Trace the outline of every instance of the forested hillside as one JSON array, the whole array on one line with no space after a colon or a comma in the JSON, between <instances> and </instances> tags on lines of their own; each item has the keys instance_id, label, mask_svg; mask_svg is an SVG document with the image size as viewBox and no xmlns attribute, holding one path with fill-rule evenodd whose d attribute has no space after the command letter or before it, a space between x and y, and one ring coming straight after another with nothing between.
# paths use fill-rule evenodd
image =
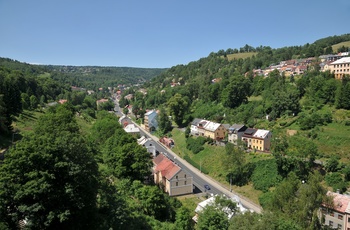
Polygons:
<instances>
[{"instance_id":1,"label":"forested hillside","mask_svg":"<svg viewBox=\"0 0 350 230\"><path fill-rule=\"evenodd\" d=\"M43 67L51 73L60 73L60 75L54 78L61 81L63 80L71 85L90 89L95 90L100 87L104 88L109 87L115 87L119 85L127 85L142 84L150 80L166 70L167 69L147 68L117 67L110 67L88 66L57 66L49 65Z\"/></svg>"},{"instance_id":2,"label":"forested hillside","mask_svg":"<svg viewBox=\"0 0 350 230\"><path fill-rule=\"evenodd\" d=\"M186 65L180 65L167 69L147 69L99 67L41 66L22 63L4 58L0 59L0 148L8 148L5 158L0 163L0 229L15 229L22 225L29 229L277 229L322 229L322 219L317 218L317 210L322 203L329 202L325 195L327 190L346 192L350 179L350 167L348 153L350 138L350 80L349 75L338 81L331 72L320 72L320 55L347 51L346 42L350 40L350 34L321 39L311 44L273 49L267 46L253 47L247 45L238 49L221 50ZM159 128L155 135L170 135L179 133L185 144L179 155L194 164L203 166L203 171L221 182L239 187L247 187L258 194L256 198L264 209L262 214L248 212L228 220L221 206L208 208L200 215L196 226L190 221L194 210L189 210L177 200L164 193L149 180L152 163L150 154L136 143L136 139L123 130L114 114L103 111L112 109L114 105L110 102L98 108L95 100L111 97L110 92L98 88L116 87L120 84L135 85L128 89L123 88L119 103L121 107L131 106L136 120L141 123L146 109L159 109ZM203 118L225 124L241 123L252 127L272 130L273 136L271 153L247 152L243 145L236 146L228 144L224 147L214 145L213 141L193 137L173 127L186 128L194 118ZM295 74L274 67L291 60L295 63L304 63L306 70ZM84 90L72 90L71 85L97 91L90 95ZM140 93L137 84L142 84L148 93ZM56 102L60 99L68 100L62 105ZM128 100L122 96L133 94Z\"/></svg>"}]
</instances>

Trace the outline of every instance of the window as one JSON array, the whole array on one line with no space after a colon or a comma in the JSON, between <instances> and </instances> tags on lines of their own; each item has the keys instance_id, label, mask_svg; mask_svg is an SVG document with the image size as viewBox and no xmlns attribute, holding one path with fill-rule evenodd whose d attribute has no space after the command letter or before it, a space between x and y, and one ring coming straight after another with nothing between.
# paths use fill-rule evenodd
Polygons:
<instances>
[{"instance_id":1,"label":"window","mask_svg":"<svg viewBox=\"0 0 350 230\"><path fill-rule=\"evenodd\" d=\"M178 179L178 176L176 176L176 179Z\"/></svg>"},{"instance_id":2,"label":"window","mask_svg":"<svg viewBox=\"0 0 350 230\"><path fill-rule=\"evenodd\" d=\"M184 181L184 185L187 185L187 181Z\"/></svg>"},{"instance_id":3,"label":"window","mask_svg":"<svg viewBox=\"0 0 350 230\"><path fill-rule=\"evenodd\" d=\"M329 221L329 226L332 227L333 225L333 221Z\"/></svg>"},{"instance_id":4,"label":"window","mask_svg":"<svg viewBox=\"0 0 350 230\"><path fill-rule=\"evenodd\" d=\"M339 213L338 218L339 220L343 220L343 215L340 215Z\"/></svg>"},{"instance_id":5,"label":"window","mask_svg":"<svg viewBox=\"0 0 350 230\"><path fill-rule=\"evenodd\" d=\"M340 229L338 230L342 229L342 225L340 224L339 223L337 229Z\"/></svg>"},{"instance_id":6,"label":"window","mask_svg":"<svg viewBox=\"0 0 350 230\"><path fill-rule=\"evenodd\" d=\"M334 212L332 211L330 211L330 216L334 217Z\"/></svg>"},{"instance_id":7,"label":"window","mask_svg":"<svg viewBox=\"0 0 350 230\"><path fill-rule=\"evenodd\" d=\"M176 186L178 186L178 182L176 182Z\"/></svg>"},{"instance_id":8,"label":"window","mask_svg":"<svg viewBox=\"0 0 350 230\"><path fill-rule=\"evenodd\" d=\"M186 174L184 174L184 178L186 178Z\"/></svg>"},{"instance_id":9,"label":"window","mask_svg":"<svg viewBox=\"0 0 350 230\"><path fill-rule=\"evenodd\" d=\"M350 222L350 217L348 217L348 222Z\"/></svg>"}]
</instances>

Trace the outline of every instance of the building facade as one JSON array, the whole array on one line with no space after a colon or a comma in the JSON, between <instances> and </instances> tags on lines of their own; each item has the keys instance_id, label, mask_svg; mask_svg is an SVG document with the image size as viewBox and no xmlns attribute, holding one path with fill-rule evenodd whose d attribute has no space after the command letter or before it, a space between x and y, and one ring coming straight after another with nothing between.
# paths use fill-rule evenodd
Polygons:
<instances>
[{"instance_id":1,"label":"building facade","mask_svg":"<svg viewBox=\"0 0 350 230\"><path fill-rule=\"evenodd\" d=\"M157 112L154 110L152 110L145 113L144 118L144 122L145 130L149 132L156 130L158 126L157 116Z\"/></svg>"},{"instance_id":2,"label":"building facade","mask_svg":"<svg viewBox=\"0 0 350 230\"><path fill-rule=\"evenodd\" d=\"M345 57L340 59L336 61L335 61L330 64L329 68L332 73L334 73L336 79L341 79L345 77L345 75L350 75L350 57Z\"/></svg>"},{"instance_id":3,"label":"building facade","mask_svg":"<svg viewBox=\"0 0 350 230\"><path fill-rule=\"evenodd\" d=\"M272 133L268 130L266 130L258 129L253 135L252 139L251 148L257 150L257 151L270 152L271 144Z\"/></svg>"},{"instance_id":4,"label":"building facade","mask_svg":"<svg viewBox=\"0 0 350 230\"><path fill-rule=\"evenodd\" d=\"M329 226L330 228L344 230L350 230L350 196L345 195L328 191L326 196L331 196L333 200L333 204L331 208L326 205L322 205L320 209L319 210L319 218L325 222L322 224Z\"/></svg>"},{"instance_id":5,"label":"building facade","mask_svg":"<svg viewBox=\"0 0 350 230\"><path fill-rule=\"evenodd\" d=\"M160 154L152 160L154 165L153 169L154 181L155 183L160 185L164 190L166 192L171 196L175 196L193 193L193 177L185 171L183 170L177 165L163 154Z\"/></svg>"},{"instance_id":6,"label":"building facade","mask_svg":"<svg viewBox=\"0 0 350 230\"><path fill-rule=\"evenodd\" d=\"M235 124L230 127L229 126L228 133L228 142L232 143L233 144L237 145L239 140L241 140L242 136L244 132L247 128L245 125L241 124Z\"/></svg>"}]
</instances>

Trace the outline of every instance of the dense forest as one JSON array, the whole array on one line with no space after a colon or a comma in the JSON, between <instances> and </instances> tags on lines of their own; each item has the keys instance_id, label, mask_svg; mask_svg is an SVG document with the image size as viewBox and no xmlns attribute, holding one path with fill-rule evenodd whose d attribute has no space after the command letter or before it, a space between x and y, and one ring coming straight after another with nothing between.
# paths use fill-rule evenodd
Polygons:
<instances>
[{"instance_id":1,"label":"dense forest","mask_svg":"<svg viewBox=\"0 0 350 230\"><path fill-rule=\"evenodd\" d=\"M6 156L0 166L0 228L15 229L21 225L28 229L234 229L322 229L322 221L317 218L317 210L321 203L329 202L325 196L327 189L346 193L350 177L350 166L347 154L337 141L338 146L328 150L321 142L329 144L337 138L328 135L326 139L321 139L327 125L332 124L345 133L350 123L350 77L336 80L331 72L320 72L319 55L347 51L350 47L342 47L336 50L332 46L342 42L350 41L350 34L319 39L312 44L274 49L264 46L254 48L248 45L238 49L229 49L211 53L206 57L188 64L175 66L169 69L144 69L101 67L80 67L31 65L4 58L0 58L0 144L2 148L9 146L14 138L14 123L29 114L40 114L32 129L7 150ZM253 184L253 188L262 192L258 199L264 210L262 214L246 213L228 220L219 207L227 202L219 199L216 203L217 207L208 207L199 217L198 223L195 227L191 220L191 211L184 207L178 199L170 197L149 181L152 163L149 153L137 144L135 138L124 132L115 115L97 108L96 100L110 96L109 91L97 88L116 87L120 84L142 84L148 94L139 93L137 85L124 90L120 102L120 106L133 105L133 113L142 120L145 109L155 108L160 110L158 135L170 134L173 127L187 127L194 118L203 118L226 124L242 123L248 126L272 130L274 137L272 153L264 159L250 161L243 148L227 144L220 165L227 173L223 176L237 186ZM286 75L276 70L272 71L266 76L255 75L254 69L264 69L284 60L311 58L307 70L301 75ZM205 146L207 142L187 135L188 147L194 149L199 145ZM230 55L254 52L251 57L229 59ZM95 94L88 95L85 91L73 91L71 86L95 90ZM289 136L285 134L286 129L295 129L299 131L297 135ZM67 104L47 106L60 99L68 99ZM316 164L314 159L325 159L325 164ZM133 99L127 100L123 96L133 93ZM79 126L84 121L88 128ZM193 151L200 155L201 148Z\"/></svg>"}]
</instances>

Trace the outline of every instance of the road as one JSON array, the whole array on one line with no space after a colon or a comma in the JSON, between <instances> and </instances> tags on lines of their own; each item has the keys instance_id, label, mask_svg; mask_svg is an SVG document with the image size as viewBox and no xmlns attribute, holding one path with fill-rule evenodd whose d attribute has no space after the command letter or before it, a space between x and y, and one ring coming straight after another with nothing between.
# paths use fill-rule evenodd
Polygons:
<instances>
[{"instance_id":1,"label":"road","mask_svg":"<svg viewBox=\"0 0 350 230\"><path fill-rule=\"evenodd\" d=\"M166 147L166 146L159 142L159 138L149 133L140 126L134 122L128 117L128 123L134 123L140 130L140 134L148 137L152 138L155 144L155 148L160 152L164 153L168 158L178 165L185 171L193 176L193 182L196 187L203 192L214 194L223 194L229 197L231 197L235 195L239 197L241 202L244 207L261 214L262 208L258 205L239 194L233 191L231 192L229 188L227 188L207 175L203 173L199 170L180 157L170 149ZM209 185L210 190L206 190L203 185ZM120 112L120 108L117 108L119 113L117 114L118 116ZM116 101L116 107L119 107Z\"/></svg>"}]
</instances>

